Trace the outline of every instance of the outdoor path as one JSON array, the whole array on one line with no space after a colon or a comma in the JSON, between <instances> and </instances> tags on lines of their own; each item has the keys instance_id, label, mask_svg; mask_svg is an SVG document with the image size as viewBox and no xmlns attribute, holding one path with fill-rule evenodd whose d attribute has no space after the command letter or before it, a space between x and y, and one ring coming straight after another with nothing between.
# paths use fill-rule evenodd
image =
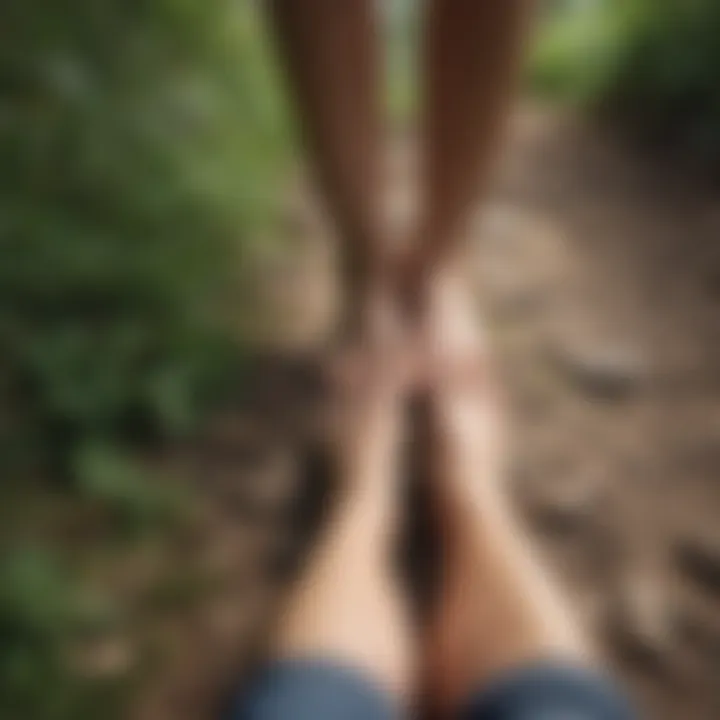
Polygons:
<instances>
[{"instance_id":1,"label":"outdoor path","mask_svg":"<svg viewBox=\"0 0 720 720\"><path fill-rule=\"evenodd\" d=\"M480 305L491 329L515 412L513 491L532 533L562 577L609 658L618 666L639 702L658 720L704 720L720 716L720 359L720 201L700 185L655 165L579 119L523 108L516 115L508 150L491 199L477 214L469 229ZM295 252L276 253L264 262L258 293L276 328L275 361L259 365L251 400L219 418L188 456L208 493L207 561L243 578L170 633L177 645L165 672L144 699L136 718L198 720L213 717L219 693L248 661L250 647L262 636L299 550L293 509L300 482L296 463L313 388L313 373L302 364L282 360L321 335L332 313L333 286L325 224L307 188L291 194L282 230ZM396 203L403 205L407 170L400 151Z\"/></svg>"}]
</instances>

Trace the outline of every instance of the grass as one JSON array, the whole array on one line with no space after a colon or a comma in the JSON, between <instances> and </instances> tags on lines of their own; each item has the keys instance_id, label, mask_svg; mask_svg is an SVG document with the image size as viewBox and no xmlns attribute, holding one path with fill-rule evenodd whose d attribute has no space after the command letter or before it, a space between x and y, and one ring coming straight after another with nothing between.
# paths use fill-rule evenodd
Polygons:
<instances>
[{"instance_id":1,"label":"grass","mask_svg":"<svg viewBox=\"0 0 720 720\"><path fill-rule=\"evenodd\" d=\"M145 2L64 0L49 5L35 0L11 0L4 14L5 39L0 50L0 292L0 502L3 518L0 534L0 717L34 720L76 720L120 716L135 686L134 668L99 676L72 662L74 648L91 638L122 631L113 625L126 609L89 590L80 568L89 555L107 548L110 565L132 555L137 546L187 521L188 494L171 479L163 479L142 457L191 436L242 369L243 339L237 336L237 315L251 312L242 283L244 265L273 217L278 175L288 152L288 135L274 68L254 5L226 0L209 4L159 0ZM164 601L196 594L196 582L189 577L172 580Z\"/></svg>"},{"instance_id":2,"label":"grass","mask_svg":"<svg viewBox=\"0 0 720 720\"><path fill-rule=\"evenodd\" d=\"M674 0L655 2L648 0L601 0L593 3L579 3L549 14L543 22L528 70L529 85L536 92L557 101L574 104L595 112L601 111L619 127L632 129L638 139L672 151L676 155L700 159L706 167L720 172L720 87L716 81L720 70L720 53L717 38L720 31L720 6L712 0L700 0L690 3Z\"/></svg>"}]
</instances>

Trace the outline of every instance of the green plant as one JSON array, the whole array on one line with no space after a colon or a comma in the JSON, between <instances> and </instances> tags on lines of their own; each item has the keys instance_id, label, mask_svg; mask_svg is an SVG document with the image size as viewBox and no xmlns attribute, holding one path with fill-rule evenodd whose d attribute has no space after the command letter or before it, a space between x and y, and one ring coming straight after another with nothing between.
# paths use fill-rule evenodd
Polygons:
<instances>
[{"instance_id":1,"label":"green plant","mask_svg":"<svg viewBox=\"0 0 720 720\"><path fill-rule=\"evenodd\" d=\"M541 23L537 41L533 47L529 65L529 80L533 89L542 95L569 100L581 104L595 98L605 90L606 84L613 75L620 41L620 25L618 15L609 12L600 4L577 4L556 13L552 13Z\"/></svg>"},{"instance_id":2,"label":"green plant","mask_svg":"<svg viewBox=\"0 0 720 720\"><path fill-rule=\"evenodd\" d=\"M283 130L271 64L267 62L257 19L248 6L225 0L210 5L170 0L141 2L64 0L50 4L11 0L3 21L5 38L0 49L0 294L0 433L4 437L0 453L17 461L5 477L17 477L28 460L47 460L70 472L70 458L86 437L119 441L184 433L193 427L210 393L234 368L239 347L232 329L239 307L231 307L245 253L271 206L273 171L282 153Z\"/></svg>"},{"instance_id":3,"label":"green plant","mask_svg":"<svg viewBox=\"0 0 720 720\"><path fill-rule=\"evenodd\" d=\"M622 62L622 72L618 72L607 99L621 112L633 117L659 136L685 146L691 150L709 154L716 161L720 161L720 87L716 81L720 70L720 49L716 40L720 35L720 8L716 3L705 0L683 3L667 0L654 6L646 2L640 3L631 43L627 44Z\"/></svg>"},{"instance_id":4,"label":"green plant","mask_svg":"<svg viewBox=\"0 0 720 720\"><path fill-rule=\"evenodd\" d=\"M122 709L121 691L128 678L120 677L91 680L78 676L68 663L67 647L87 619L70 578L48 554L35 549L26 549L10 554L0 562L0 706L0 717L30 720L92 720L102 707L102 717L119 717Z\"/></svg>"},{"instance_id":5,"label":"green plant","mask_svg":"<svg viewBox=\"0 0 720 720\"><path fill-rule=\"evenodd\" d=\"M643 136L703 157L709 164L720 165L720 85L716 82L720 71L720 4L712 0L599 0L573 5L549 14L541 29L529 70L531 85L539 92L594 108L601 107L625 124L641 128Z\"/></svg>"},{"instance_id":6,"label":"green plant","mask_svg":"<svg viewBox=\"0 0 720 720\"><path fill-rule=\"evenodd\" d=\"M286 149L282 108L255 5L231 0L203 3L180 0L8 0L3 6L3 40L0 44L0 482L5 502L26 495L33 508L51 495L42 481L54 481L53 497L70 498L104 525L97 542L114 543L113 533L157 528L181 509L177 492L144 469L131 451L137 446L190 433L214 397L236 375L244 348L236 330L238 313L253 311L241 305L244 260L273 211L274 181ZM68 652L98 620L69 570L56 557L27 546L33 523L15 506L20 522L2 528L0 570L0 717L30 720L83 720L120 715L127 678L88 678L71 663Z\"/></svg>"},{"instance_id":7,"label":"green plant","mask_svg":"<svg viewBox=\"0 0 720 720\"><path fill-rule=\"evenodd\" d=\"M143 468L140 463L118 448L101 441L88 439L78 448L73 459L72 469L78 488L85 498L106 508L116 530L122 531L127 537L156 530L165 530L186 517L187 497L181 488Z\"/></svg>"}]
</instances>

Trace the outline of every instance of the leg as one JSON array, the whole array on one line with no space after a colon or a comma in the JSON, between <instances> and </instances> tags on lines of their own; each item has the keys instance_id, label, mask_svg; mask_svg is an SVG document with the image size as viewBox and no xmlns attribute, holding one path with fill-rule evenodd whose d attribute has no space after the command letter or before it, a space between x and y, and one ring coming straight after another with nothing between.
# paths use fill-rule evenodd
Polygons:
<instances>
[{"instance_id":1,"label":"leg","mask_svg":"<svg viewBox=\"0 0 720 720\"><path fill-rule=\"evenodd\" d=\"M342 497L281 619L275 651L278 658L314 657L330 659L357 668L396 697L406 695L410 662L409 623L398 585L392 571L391 552L398 513L399 483L383 472L383 481L367 482L367 477L349 481L357 486L341 490Z\"/></svg>"},{"instance_id":2,"label":"leg","mask_svg":"<svg viewBox=\"0 0 720 720\"><path fill-rule=\"evenodd\" d=\"M512 95L520 57L524 26L529 14L529 0L431 0L427 22L423 142L425 157L422 186L421 218L414 259L407 271L410 275L409 282L419 281L456 250L459 235L473 204L486 181L495 156Z\"/></svg>"},{"instance_id":3,"label":"leg","mask_svg":"<svg viewBox=\"0 0 720 720\"><path fill-rule=\"evenodd\" d=\"M623 702L601 678L585 669L591 661L588 645L567 601L537 557L512 508L503 487L504 459L500 410L487 377L486 356L472 322L472 311L460 288L449 288L443 297L435 298L433 325L435 329L435 352L440 369L431 389L437 458L435 484L436 509L443 539L445 573L439 608L430 630L426 668L431 697L444 716L468 703L475 694L469 717L516 720L540 717L572 717L584 720L626 720L630 717ZM477 694L491 685L491 692Z\"/></svg>"},{"instance_id":4,"label":"leg","mask_svg":"<svg viewBox=\"0 0 720 720\"><path fill-rule=\"evenodd\" d=\"M309 145L321 188L338 227L342 242L341 253L343 280L351 315L358 311L358 302L363 299L366 285L373 270L381 236L378 185L380 177L380 125L377 34L372 0L271 0L272 16L289 77L294 88L305 137Z\"/></svg>"},{"instance_id":5,"label":"leg","mask_svg":"<svg viewBox=\"0 0 720 720\"><path fill-rule=\"evenodd\" d=\"M337 663L367 678L397 705L408 694L411 674L411 650L409 622L391 561L399 511L401 484L397 475L401 437L402 389L394 378L397 368L391 359L376 360L365 354L342 396L335 426L341 430L338 444L339 498L328 524L280 619L274 650L274 660L282 662L304 660Z\"/></svg>"}]
</instances>

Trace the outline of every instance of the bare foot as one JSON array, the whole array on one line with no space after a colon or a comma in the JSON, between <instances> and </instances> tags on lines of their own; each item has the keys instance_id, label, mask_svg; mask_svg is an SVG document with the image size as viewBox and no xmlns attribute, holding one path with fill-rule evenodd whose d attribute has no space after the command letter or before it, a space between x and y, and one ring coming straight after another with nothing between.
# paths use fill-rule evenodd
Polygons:
<instances>
[{"instance_id":1,"label":"bare foot","mask_svg":"<svg viewBox=\"0 0 720 720\"><path fill-rule=\"evenodd\" d=\"M408 381L403 369L402 349L393 337L363 344L355 351L348 351L332 389L335 417L327 437L336 477L336 492L306 567L292 593L279 625L276 652L281 657L321 657L338 660L367 673L403 704L409 700L413 688L415 648L409 613L390 561L400 511L401 489L398 470L399 452L403 431L402 405Z\"/></svg>"},{"instance_id":2,"label":"bare foot","mask_svg":"<svg viewBox=\"0 0 720 720\"><path fill-rule=\"evenodd\" d=\"M582 643L568 609L532 552L512 509L504 487L506 451L503 412L497 379L493 375L487 345L480 333L467 292L460 281L448 277L433 301L430 332L430 349L437 378L431 381L435 460L434 485L436 510L443 543L443 576L438 608L429 630L426 651L426 685L438 710L445 712L456 708L479 686L514 667L557 653L578 657Z\"/></svg>"}]
</instances>

